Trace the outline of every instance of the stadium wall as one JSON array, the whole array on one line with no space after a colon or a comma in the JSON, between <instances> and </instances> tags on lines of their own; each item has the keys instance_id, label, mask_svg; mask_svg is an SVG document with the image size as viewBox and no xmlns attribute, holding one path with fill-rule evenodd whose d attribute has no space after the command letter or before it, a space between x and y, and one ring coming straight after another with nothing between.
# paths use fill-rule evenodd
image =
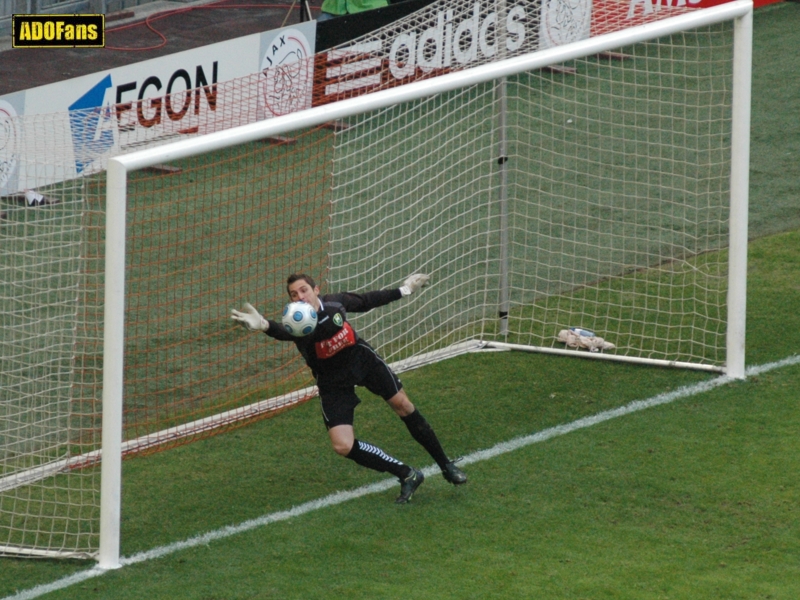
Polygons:
<instances>
[{"instance_id":1,"label":"stadium wall","mask_svg":"<svg viewBox=\"0 0 800 600\"><path fill-rule=\"evenodd\" d=\"M204 134L406 83L493 60L493 54L537 47L544 49L722 3L718 0L578 0L568 5L556 0L507 0L505 17L494 15L495 2L476 0L468 14L455 14L449 4L441 0L410 0L387 7L318 24L314 21L236 39L0 97L0 197L101 171L111 156L182 137ZM488 41L493 27L504 30L505 50ZM452 39L458 35L473 39L466 51L455 52ZM67 115L45 120L30 120L32 115ZM66 167L51 168L39 158Z\"/></svg>"}]
</instances>

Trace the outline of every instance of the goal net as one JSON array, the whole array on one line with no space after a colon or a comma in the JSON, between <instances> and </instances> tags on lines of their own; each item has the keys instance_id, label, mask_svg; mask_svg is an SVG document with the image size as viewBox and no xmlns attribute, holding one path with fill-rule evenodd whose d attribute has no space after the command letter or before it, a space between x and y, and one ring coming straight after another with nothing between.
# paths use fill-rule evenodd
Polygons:
<instances>
[{"instance_id":1,"label":"goal net","mask_svg":"<svg viewBox=\"0 0 800 600\"><path fill-rule=\"evenodd\" d=\"M579 329L597 334L580 349L591 351L607 348L603 357L723 370L726 366L728 255L720 251L729 245L733 28L727 23L592 55L352 117L338 137L333 172L329 281L334 289L367 289L399 281L406 272L432 272L437 288L409 306L362 316L359 325L393 359L407 361L466 341L555 352L575 349L565 344L564 330Z\"/></svg>"},{"instance_id":2,"label":"goal net","mask_svg":"<svg viewBox=\"0 0 800 600\"><path fill-rule=\"evenodd\" d=\"M621 32L447 73L427 73L424 80L265 121L111 159L108 168L38 190L61 201L22 212L3 231L3 276L13 284L3 295L3 363L0 385L0 439L5 450L0 475L0 554L98 556L105 567L115 565L119 550L119 455L149 452L271 415L314 396L313 380L293 347L241 331L229 318L230 311L248 300L267 316L277 317L286 301L285 276L301 271L316 277L325 292L396 287L412 272L430 272L434 284L412 298L354 318L354 325L399 371L489 345L726 370L730 360L729 248L735 235L731 207L733 166L747 159L736 153L736 55L749 38L735 33L734 19L751 13L739 4L653 23L631 35ZM557 335L571 326L591 330L615 347L596 353L568 348ZM102 433L103 505L98 502ZM115 524L100 532L99 513Z\"/></svg>"}]
</instances>

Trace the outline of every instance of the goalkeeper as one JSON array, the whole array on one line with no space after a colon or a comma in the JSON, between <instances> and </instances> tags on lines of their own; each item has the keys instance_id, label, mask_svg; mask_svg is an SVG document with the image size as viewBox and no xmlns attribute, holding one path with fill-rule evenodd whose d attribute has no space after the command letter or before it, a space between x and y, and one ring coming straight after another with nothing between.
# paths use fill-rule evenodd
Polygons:
<instances>
[{"instance_id":1,"label":"goalkeeper","mask_svg":"<svg viewBox=\"0 0 800 600\"><path fill-rule=\"evenodd\" d=\"M320 290L312 278L304 274L292 274L287 281L287 290L292 302L303 301L314 307L318 316L317 328L306 337L293 337L277 322L263 318L254 307L246 303L242 311L232 310L231 318L252 331L261 331L278 340L294 342L315 377L321 402L323 418L335 452L361 465L380 472L388 472L400 479L401 489L396 501L399 505L408 502L424 479L422 472L395 459L376 446L354 437L354 410L360 401L355 392L355 386L362 386L384 399L406 425L413 438L420 443L437 463L447 481L456 485L466 483L468 477L446 455L432 427L411 402L402 387L402 382L372 347L356 333L347 320L347 312L365 312L385 305L414 293L429 282L429 275L418 274L410 276L401 288L368 292L362 294L346 293L320 295Z\"/></svg>"}]
</instances>

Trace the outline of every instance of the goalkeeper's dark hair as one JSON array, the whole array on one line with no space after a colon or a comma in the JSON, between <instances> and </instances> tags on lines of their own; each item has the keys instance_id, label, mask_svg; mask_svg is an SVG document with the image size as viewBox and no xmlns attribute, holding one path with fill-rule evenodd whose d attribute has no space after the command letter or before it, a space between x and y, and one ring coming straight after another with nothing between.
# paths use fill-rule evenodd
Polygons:
<instances>
[{"instance_id":1,"label":"goalkeeper's dark hair","mask_svg":"<svg viewBox=\"0 0 800 600\"><path fill-rule=\"evenodd\" d=\"M294 283L301 280L305 281L311 288L316 288L317 286L313 278L305 274L301 273L292 273L287 279L287 293L289 293L289 287Z\"/></svg>"}]
</instances>

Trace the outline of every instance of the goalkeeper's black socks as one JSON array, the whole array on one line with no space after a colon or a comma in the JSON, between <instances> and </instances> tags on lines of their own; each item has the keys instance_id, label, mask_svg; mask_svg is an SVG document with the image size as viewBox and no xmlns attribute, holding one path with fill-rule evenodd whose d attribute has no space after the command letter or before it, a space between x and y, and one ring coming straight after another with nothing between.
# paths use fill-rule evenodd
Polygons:
<instances>
[{"instance_id":1,"label":"goalkeeper's black socks","mask_svg":"<svg viewBox=\"0 0 800 600\"><path fill-rule=\"evenodd\" d=\"M364 467L380 472L388 472L402 480L406 478L410 474L412 469L403 463L392 457L376 446L363 441L355 440L352 449L345 457Z\"/></svg>"},{"instance_id":2,"label":"goalkeeper's black socks","mask_svg":"<svg viewBox=\"0 0 800 600\"><path fill-rule=\"evenodd\" d=\"M413 413L402 418L413 438L421 445L422 445L439 466L442 470L449 461L449 460L442 447L435 432L420 411L415 409Z\"/></svg>"}]
</instances>

